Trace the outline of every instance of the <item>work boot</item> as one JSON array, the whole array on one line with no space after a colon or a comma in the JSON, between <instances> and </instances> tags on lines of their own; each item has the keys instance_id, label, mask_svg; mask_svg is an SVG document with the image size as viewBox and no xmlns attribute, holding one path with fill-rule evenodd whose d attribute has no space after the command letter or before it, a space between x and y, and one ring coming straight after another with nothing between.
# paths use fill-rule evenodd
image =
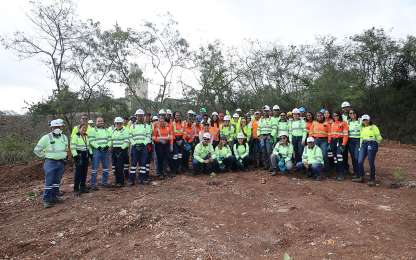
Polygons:
<instances>
[{"instance_id":1,"label":"work boot","mask_svg":"<svg viewBox=\"0 0 416 260\"><path fill-rule=\"evenodd\" d=\"M64 201L62 198L58 197L57 197L53 199L52 200L51 202L55 204L63 203Z\"/></svg>"},{"instance_id":2,"label":"work boot","mask_svg":"<svg viewBox=\"0 0 416 260\"><path fill-rule=\"evenodd\" d=\"M336 178L337 181L343 181L344 180L344 176L342 175L338 175Z\"/></svg>"},{"instance_id":3,"label":"work boot","mask_svg":"<svg viewBox=\"0 0 416 260\"><path fill-rule=\"evenodd\" d=\"M48 208L53 207L53 204L50 202L45 201L44 200L43 205L45 209Z\"/></svg>"},{"instance_id":4,"label":"work boot","mask_svg":"<svg viewBox=\"0 0 416 260\"><path fill-rule=\"evenodd\" d=\"M64 192L62 191L58 191L57 196L60 197L64 196Z\"/></svg>"},{"instance_id":5,"label":"work boot","mask_svg":"<svg viewBox=\"0 0 416 260\"><path fill-rule=\"evenodd\" d=\"M276 176L277 174L276 170L273 170L271 174L271 176Z\"/></svg>"},{"instance_id":6,"label":"work boot","mask_svg":"<svg viewBox=\"0 0 416 260\"><path fill-rule=\"evenodd\" d=\"M313 180L317 181L321 181L321 176L318 176Z\"/></svg>"},{"instance_id":7,"label":"work boot","mask_svg":"<svg viewBox=\"0 0 416 260\"><path fill-rule=\"evenodd\" d=\"M356 182L361 183L363 182L363 178L362 177L358 177L358 176L354 178L352 178L352 182Z\"/></svg>"},{"instance_id":8,"label":"work boot","mask_svg":"<svg viewBox=\"0 0 416 260\"><path fill-rule=\"evenodd\" d=\"M81 187L80 189L80 193L88 193L91 191L86 187Z\"/></svg>"},{"instance_id":9,"label":"work boot","mask_svg":"<svg viewBox=\"0 0 416 260\"><path fill-rule=\"evenodd\" d=\"M369 187L373 187L376 186L376 182L374 180L370 180L369 182L368 180L368 185Z\"/></svg>"},{"instance_id":10,"label":"work boot","mask_svg":"<svg viewBox=\"0 0 416 260\"><path fill-rule=\"evenodd\" d=\"M100 189L96 186L92 186L91 189L93 191L97 191ZM104 185L103 184L103 186L104 186Z\"/></svg>"}]
</instances>

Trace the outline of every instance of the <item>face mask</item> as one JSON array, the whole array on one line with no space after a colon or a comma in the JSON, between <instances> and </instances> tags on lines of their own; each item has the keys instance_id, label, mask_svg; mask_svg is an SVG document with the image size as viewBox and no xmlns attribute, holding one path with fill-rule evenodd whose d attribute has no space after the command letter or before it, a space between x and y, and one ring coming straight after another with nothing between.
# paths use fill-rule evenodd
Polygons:
<instances>
[{"instance_id":1,"label":"face mask","mask_svg":"<svg viewBox=\"0 0 416 260\"><path fill-rule=\"evenodd\" d=\"M62 132L62 130L58 128L56 130L55 128L52 132L54 133L52 134L60 135Z\"/></svg>"}]
</instances>

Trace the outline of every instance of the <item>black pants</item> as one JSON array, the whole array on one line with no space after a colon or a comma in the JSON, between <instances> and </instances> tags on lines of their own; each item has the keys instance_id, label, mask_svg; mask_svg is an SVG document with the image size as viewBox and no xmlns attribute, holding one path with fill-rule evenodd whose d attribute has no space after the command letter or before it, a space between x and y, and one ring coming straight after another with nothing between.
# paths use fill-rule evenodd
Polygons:
<instances>
[{"instance_id":1,"label":"black pants","mask_svg":"<svg viewBox=\"0 0 416 260\"><path fill-rule=\"evenodd\" d=\"M115 147L112 151L112 160L114 164L115 168L116 185L117 184L119 184L124 185L125 181L124 170L124 166L126 161L128 157L128 149L122 149L119 147Z\"/></svg>"},{"instance_id":2,"label":"black pants","mask_svg":"<svg viewBox=\"0 0 416 260\"><path fill-rule=\"evenodd\" d=\"M157 175L161 176L165 176L164 167L165 167L165 163L168 159L169 161L170 151L170 144L166 143L167 144L157 143L155 144L155 148L157 159Z\"/></svg>"},{"instance_id":3,"label":"black pants","mask_svg":"<svg viewBox=\"0 0 416 260\"><path fill-rule=\"evenodd\" d=\"M194 173L197 174L201 174L199 173L207 174L211 173L214 168L214 162L210 163L200 163L195 160L193 161L193 165Z\"/></svg>"},{"instance_id":4,"label":"black pants","mask_svg":"<svg viewBox=\"0 0 416 260\"><path fill-rule=\"evenodd\" d=\"M78 155L78 159L75 162L74 186L74 191L77 192L84 190L85 190L88 168L89 160L88 151L77 151Z\"/></svg>"},{"instance_id":5,"label":"black pants","mask_svg":"<svg viewBox=\"0 0 416 260\"><path fill-rule=\"evenodd\" d=\"M249 161L249 156L245 156L247 157L242 158L240 162L240 160L236 160L236 165L237 169L242 170L243 170L247 169L250 159Z\"/></svg>"},{"instance_id":6,"label":"black pants","mask_svg":"<svg viewBox=\"0 0 416 260\"><path fill-rule=\"evenodd\" d=\"M231 155L232 156L227 157L222 160L222 164L219 163L218 160L214 160L214 162L213 167L215 172L224 172L232 170L235 170L236 165L235 164L235 157Z\"/></svg>"}]
</instances>

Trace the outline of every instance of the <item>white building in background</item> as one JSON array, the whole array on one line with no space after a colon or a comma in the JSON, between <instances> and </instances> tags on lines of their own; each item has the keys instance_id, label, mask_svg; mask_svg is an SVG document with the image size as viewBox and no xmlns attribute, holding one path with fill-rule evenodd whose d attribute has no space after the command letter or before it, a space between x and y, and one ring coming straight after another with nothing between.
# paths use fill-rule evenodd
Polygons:
<instances>
[{"instance_id":1,"label":"white building in background","mask_svg":"<svg viewBox=\"0 0 416 260\"><path fill-rule=\"evenodd\" d=\"M132 64L130 68L130 75L133 75L131 80L132 84L132 90L128 87L125 88L125 97L128 103L130 109L132 109L134 105L137 101L135 98L135 95L139 98L146 99L148 98L148 80L145 79L141 70L138 66L137 64ZM132 93L133 90L135 94Z\"/></svg>"}]
</instances>

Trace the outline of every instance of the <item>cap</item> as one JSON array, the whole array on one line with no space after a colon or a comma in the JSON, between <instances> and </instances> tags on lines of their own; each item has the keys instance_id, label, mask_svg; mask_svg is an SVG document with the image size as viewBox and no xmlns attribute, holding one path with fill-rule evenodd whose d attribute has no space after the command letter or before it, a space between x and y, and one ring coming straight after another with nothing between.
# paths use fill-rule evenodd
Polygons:
<instances>
[{"instance_id":1,"label":"cap","mask_svg":"<svg viewBox=\"0 0 416 260\"><path fill-rule=\"evenodd\" d=\"M230 121L230 116L229 115L225 115L224 117L224 121Z\"/></svg>"},{"instance_id":2,"label":"cap","mask_svg":"<svg viewBox=\"0 0 416 260\"><path fill-rule=\"evenodd\" d=\"M361 120L370 120L370 116L368 114L364 114L361 118Z\"/></svg>"},{"instance_id":3,"label":"cap","mask_svg":"<svg viewBox=\"0 0 416 260\"><path fill-rule=\"evenodd\" d=\"M211 139L211 137L210 133L204 133L203 136L204 139Z\"/></svg>"},{"instance_id":4,"label":"cap","mask_svg":"<svg viewBox=\"0 0 416 260\"><path fill-rule=\"evenodd\" d=\"M350 107L351 106L349 102L348 101L344 101L343 103L342 101L341 108Z\"/></svg>"},{"instance_id":5,"label":"cap","mask_svg":"<svg viewBox=\"0 0 416 260\"><path fill-rule=\"evenodd\" d=\"M280 107L278 105L274 105L273 108L273 110L280 110Z\"/></svg>"},{"instance_id":6,"label":"cap","mask_svg":"<svg viewBox=\"0 0 416 260\"><path fill-rule=\"evenodd\" d=\"M124 121L122 117L117 117L114 119L114 123L123 123Z\"/></svg>"},{"instance_id":7,"label":"cap","mask_svg":"<svg viewBox=\"0 0 416 260\"><path fill-rule=\"evenodd\" d=\"M152 117L152 121L157 121L158 119L158 115L157 117L156 115Z\"/></svg>"},{"instance_id":8,"label":"cap","mask_svg":"<svg viewBox=\"0 0 416 260\"><path fill-rule=\"evenodd\" d=\"M239 116L236 112L233 116L233 118L238 118Z\"/></svg>"},{"instance_id":9,"label":"cap","mask_svg":"<svg viewBox=\"0 0 416 260\"><path fill-rule=\"evenodd\" d=\"M142 109L138 109L135 113L135 115L145 115L144 111Z\"/></svg>"},{"instance_id":10,"label":"cap","mask_svg":"<svg viewBox=\"0 0 416 260\"><path fill-rule=\"evenodd\" d=\"M300 114L300 112L298 108L294 108L292 111L293 114Z\"/></svg>"},{"instance_id":11,"label":"cap","mask_svg":"<svg viewBox=\"0 0 416 260\"><path fill-rule=\"evenodd\" d=\"M307 143L313 142L316 140L312 137L308 137L307 139Z\"/></svg>"},{"instance_id":12,"label":"cap","mask_svg":"<svg viewBox=\"0 0 416 260\"><path fill-rule=\"evenodd\" d=\"M237 139L245 139L246 138L244 134L240 132L239 134L238 132Z\"/></svg>"}]
</instances>

